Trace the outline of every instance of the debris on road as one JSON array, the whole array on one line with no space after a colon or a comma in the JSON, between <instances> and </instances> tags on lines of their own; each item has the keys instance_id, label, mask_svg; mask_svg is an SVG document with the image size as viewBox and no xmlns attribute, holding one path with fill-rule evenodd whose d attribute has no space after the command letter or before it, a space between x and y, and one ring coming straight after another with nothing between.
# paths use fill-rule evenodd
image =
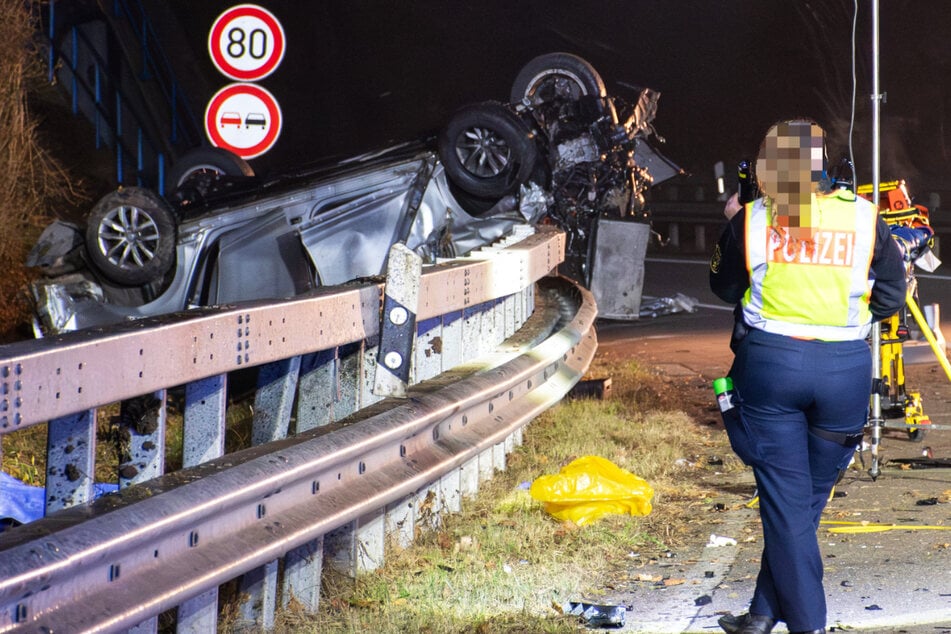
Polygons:
<instances>
[{"instance_id":1,"label":"debris on road","mask_svg":"<svg viewBox=\"0 0 951 634\"><path fill-rule=\"evenodd\" d=\"M625 619L625 610L624 606L614 605L601 605L578 602L569 602L565 607L564 614L580 616L583 621L589 626L594 627L620 627L624 625Z\"/></svg>"},{"instance_id":2,"label":"debris on road","mask_svg":"<svg viewBox=\"0 0 951 634\"><path fill-rule=\"evenodd\" d=\"M714 547L733 546L737 545L737 541L733 538L711 534L708 542L705 547Z\"/></svg>"},{"instance_id":3,"label":"debris on road","mask_svg":"<svg viewBox=\"0 0 951 634\"><path fill-rule=\"evenodd\" d=\"M673 297L656 298L652 297L643 297L639 315L640 318L655 318L659 316L681 312L686 312L691 313L695 312L698 302L696 298L686 296L680 293L676 293Z\"/></svg>"}]
</instances>

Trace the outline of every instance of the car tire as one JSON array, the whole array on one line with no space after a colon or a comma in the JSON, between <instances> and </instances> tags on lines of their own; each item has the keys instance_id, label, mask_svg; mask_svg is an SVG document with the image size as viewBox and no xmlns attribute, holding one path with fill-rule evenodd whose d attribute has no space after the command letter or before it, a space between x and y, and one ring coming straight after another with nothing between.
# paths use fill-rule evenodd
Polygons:
<instances>
[{"instance_id":1,"label":"car tire","mask_svg":"<svg viewBox=\"0 0 951 634\"><path fill-rule=\"evenodd\" d=\"M176 226L174 213L166 201L148 188L122 187L100 199L93 208L88 218L85 234L87 252L93 265L106 279L124 286L140 286L163 278L174 263L175 255Z\"/></svg>"},{"instance_id":2,"label":"car tire","mask_svg":"<svg viewBox=\"0 0 951 634\"><path fill-rule=\"evenodd\" d=\"M198 147L187 152L173 165L168 174L169 192L169 199L175 201L184 206L197 201L192 198L203 199L208 192L207 184L213 181L215 176L244 177L252 177L256 174L246 160L227 150L216 147Z\"/></svg>"},{"instance_id":3,"label":"car tire","mask_svg":"<svg viewBox=\"0 0 951 634\"><path fill-rule=\"evenodd\" d=\"M438 147L439 155L450 181L463 191L473 196L486 199L498 199L513 192L531 177L538 159L538 152L531 130L507 107L497 102L485 102L464 107L455 113L440 136Z\"/></svg>"},{"instance_id":4,"label":"car tire","mask_svg":"<svg viewBox=\"0 0 951 634\"><path fill-rule=\"evenodd\" d=\"M593 66L581 57L568 53L551 53L536 57L527 63L517 75L511 90L511 103L537 105L561 96L576 100L585 95L592 95L596 97L604 97L607 93L603 80Z\"/></svg>"}]
</instances>

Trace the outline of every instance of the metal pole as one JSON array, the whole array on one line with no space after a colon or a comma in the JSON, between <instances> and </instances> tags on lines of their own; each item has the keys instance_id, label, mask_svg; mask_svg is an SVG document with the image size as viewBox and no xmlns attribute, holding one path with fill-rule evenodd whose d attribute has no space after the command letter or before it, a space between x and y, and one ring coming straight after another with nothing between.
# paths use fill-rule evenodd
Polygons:
<instances>
[{"instance_id":1,"label":"metal pole","mask_svg":"<svg viewBox=\"0 0 951 634\"><path fill-rule=\"evenodd\" d=\"M872 200L874 204L879 205L880 169L880 113L881 97L879 83L879 0L872 0L872 43L873 57L872 102ZM874 482L879 475L879 447L883 422L881 407L882 369L881 364L881 326L877 322L873 324L871 335L873 392L870 406L871 444L871 461L869 473Z\"/></svg>"}]
</instances>

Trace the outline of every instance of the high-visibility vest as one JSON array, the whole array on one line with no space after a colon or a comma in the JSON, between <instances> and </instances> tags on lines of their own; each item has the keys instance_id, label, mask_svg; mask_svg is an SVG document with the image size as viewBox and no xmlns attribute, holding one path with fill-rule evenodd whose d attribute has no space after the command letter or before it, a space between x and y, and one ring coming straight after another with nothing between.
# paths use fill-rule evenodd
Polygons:
<instances>
[{"instance_id":1,"label":"high-visibility vest","mask_svg":"<svg viewBox=\"0 0 951 634\"><path fill-rule=\"evenodd\" d=\"M877 212L872 204L846 190L840 190L831 194L812 198L818 224L810 241L792 239L786 229L772 226L769 207L763 198L746 205L746 255L751 284L742 301L744 319L750 327L793 337L835 341L862 339L869 333L871 325L869 272L875 244Z\"/></svg>"}]
</instances>

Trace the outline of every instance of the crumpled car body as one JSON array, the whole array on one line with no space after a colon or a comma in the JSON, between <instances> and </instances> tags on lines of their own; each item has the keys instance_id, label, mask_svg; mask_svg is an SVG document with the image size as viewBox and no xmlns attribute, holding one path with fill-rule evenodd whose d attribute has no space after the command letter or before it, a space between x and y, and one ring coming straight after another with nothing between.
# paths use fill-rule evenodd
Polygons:
<instances>
[{"instance_id":1,"label":"crumpled car body","mask_svg":"<svg viewBox=\"0 0 951 634\"><path fill-rule=\"evenodd\" d=\"M213 208L178 225L174 273L159 294L151 300L138 289L124 289L96 275L88 266L63 274L63 260L80 245L80 228L59 222L47 228L31 255L30 264L61 273L32 284L39 334L74 330L196 307L260 299L293 297L320 286L334 285L383 273L390 246L400 241L432 263L438 255L469 252L510 232L514 225L530 222L514 205L514 200L503 201L498 213L488 218L475 218L462 209L449 192L449 185L433 151L425 151L325 177L289 179L272 187L258 186L248 198ZM79 240L62 237L72 231Z\"/></svg>"},{"instance_id":2,"label":"crumpled car body","mask_svg":"<svg viewBox=\"0 0 951 634\"><path fill-rule=\"evenodd\" d=\"M488 102L465 107L453 115L437 142L407 143L330 165L259 180L247 164L217 148L201 148L189 167L173 171L172 192L166 197L134 187L121 187L95 205L85 228L60 222L48 227L29 256L28 264L45 272L31 287L35 308L34 331L40 336L205 306L296 296L316 288L384 274L390 247L399 241L429 261L464 255L511 232L515 225L552 222L568 233L567 275L584 284L594 224L599 216L645 220L643 195L648 187L680 171L646 144L659 94L645 88L633 106L607 96L602 80L585 60L560 52L531 60L516 80L510 103Z\"/></svg>"}]
</instances>

